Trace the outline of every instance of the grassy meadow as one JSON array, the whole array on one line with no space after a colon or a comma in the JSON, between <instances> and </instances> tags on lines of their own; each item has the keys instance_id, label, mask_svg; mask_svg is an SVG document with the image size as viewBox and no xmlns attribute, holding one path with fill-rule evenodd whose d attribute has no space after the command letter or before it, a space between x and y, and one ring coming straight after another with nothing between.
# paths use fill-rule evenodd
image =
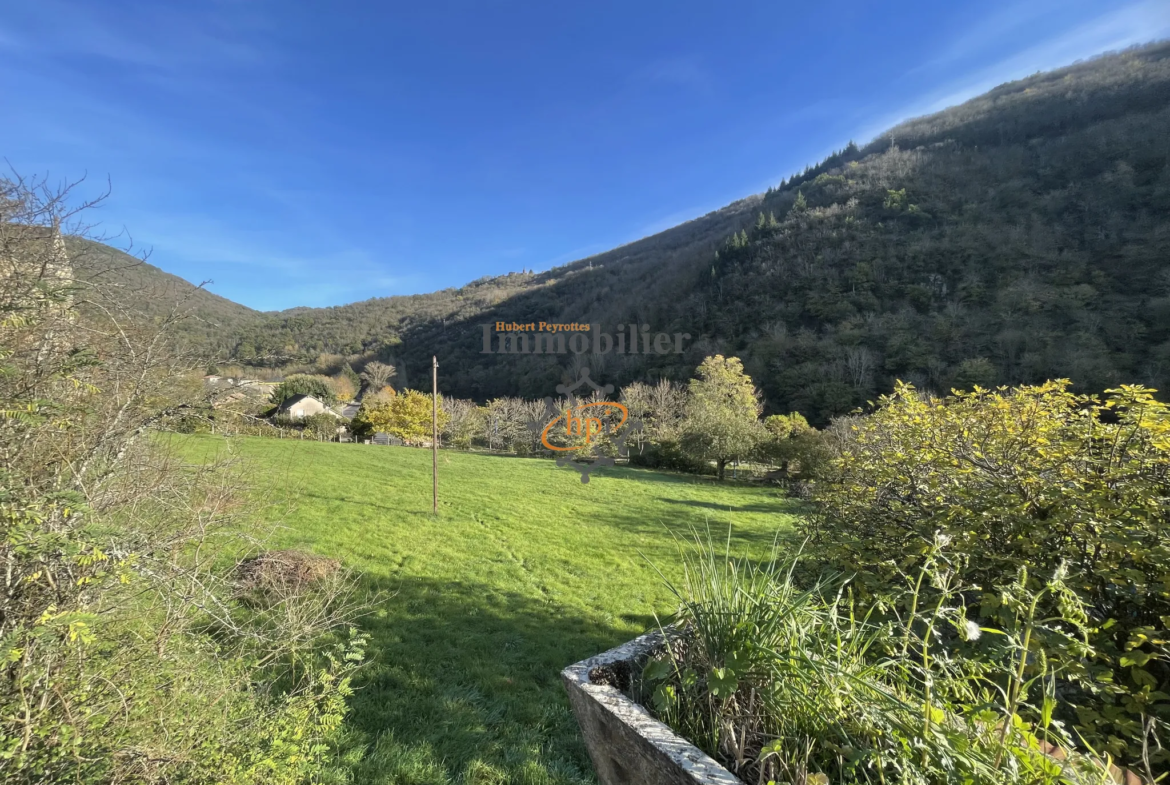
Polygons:
<instances>
[{"instance_id":1,"label":"grassy meadow","mask_svg":"<svg viewBox=\"0 0 1170 785\"><path fill-rule=\"evenodd\" d=\"M592 783L592 771L559 679L562 667L636 636L655 624L654 614L669 614L675 605L655 566L668 576L678 575L679 546L696 527L722 539L731 527L734 552L768 559L776 537L790 533L798 506L774 489L724 484L678 475L618 467L597 472L586 486L577 473L546 460L441 451L439 517L432 516L429 450L250 438L224 440L206 436L181 438L179 448L192 461L227 452L241 458L258 496L277 503L258 505L258 516L281 523L271 547L294 547L333 557L359 572L366 587L386 595L364 625L372 635L372 662L362 676L349 721L347 763L360 783Z\"/></svg>"}]
</instances>

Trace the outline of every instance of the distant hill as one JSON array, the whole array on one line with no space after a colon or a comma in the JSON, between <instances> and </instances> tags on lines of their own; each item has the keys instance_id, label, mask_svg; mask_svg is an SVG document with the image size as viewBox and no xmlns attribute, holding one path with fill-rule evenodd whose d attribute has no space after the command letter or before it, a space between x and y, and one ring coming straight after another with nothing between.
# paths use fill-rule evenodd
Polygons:
<instances>
[{"instance_id":1,"label":"distant hill","mask_svg":"<svg viewBox=\"0 0 1170 785\"><path fill-rule=\"evenodd\" d=\"M65 240L69 258L79 279L101 284L104 291L132 308L136 314L152 319L164 319L176 307L191 316L183 324L183 334L193 342L206 346L222 341L224 335L240 329L246 323L260 317L259 312L207 291L116 248L89 239L70 237Z\"/></svg>"},{"instance_id":2,"label":"distant hill","mask_svg":"<svg viewBox=\"0 0 1170 785\"><path fill-rule=\"evenodd\" d=\"M565 376L571 357L481 355L479 324L503 320L650 324L654 330L694 335L685 354L584 357L578 360L615 385L649 375L685 379L706 353L740 355L773 411L799 410L818 422L861 405L902 377L930 390L1069 377L1085 392L1133 381L1170 389L1170 43L1161 42L1006 84L952 109L900 124L863 147L852 145L776 188L627 246L539 274L511 274L428 295L382 298L336 307L254 315L224 311L214 350L243 362L312 362L321 353L388 360L403 368L407 382L429 376L430 356L439 355L444 392L481 399L502 395L545 396Z\"/></svg>"}]
</instances>

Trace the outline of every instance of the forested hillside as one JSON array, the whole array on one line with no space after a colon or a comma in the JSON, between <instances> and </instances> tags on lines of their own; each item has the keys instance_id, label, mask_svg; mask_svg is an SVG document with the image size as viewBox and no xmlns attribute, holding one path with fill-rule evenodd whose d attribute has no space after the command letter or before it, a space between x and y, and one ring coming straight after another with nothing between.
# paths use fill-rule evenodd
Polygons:
<instances>
[{"instance_id":1,"label":"forested hillside","mask_svg":"<svg viewBox=\"0 0 1170 785\"><path fill-rule=\"evenodd\" d=\"M389 360L420 380L434 353L440 358L444 392L481 399L502 395L544 396L560 379L573 359L615 384L649 376L687 377L706 353L738 355L765 393L769 411L801 410L817 423L862 404L901 377L925 388L1031 382L1067 376L1084 392L1132 381L1170 389L1170 44L1160 43L1013 82L944 112L903 123L860 149L853 145L781 186L645 240L542 274L515 274L429 295L377 299L346 306L262 315L219 339L219 351L239 361L306 362L323 353ZM695 336L683 355L505 356L481 354L481 324L497 320L600 322L607 331L626 321Z\"/></svg>"},{"instance_id":2,"label":"forested hillside","mask_svg":"<svg viewBox=\"0 0 1170 785\"><path fill-rule=\"evenodd\" d=\"M79 279L102 284L102 289L116 302L120 299L133 310L136 318L165 319L175 309L189 316L183 322L183 336L194 345L203 346L220 342L226 334L236 330L243 324L260 316L259 312L229 300L163 271L139 258L105 244L79 237L69 237L66 241L67 254Z\"/></svg>"},{"instance_id":3,"label":"forested hillside","mask_svg":"<svg viewBox=\"0 0 1170 785\"><path fill-rule=\"evenodd\" d=\"M336 307L292 309L264 316L231 336L221 348L232 359L245 363L280 364L314 361L319 354L363 355L403 363L425 355L425 366L429 368L431 352L460 356L472 345L463 339L479 341L478 324L497 319L550 319L568 315L578 321L600 320L609 322L633 307L637 313L649 314L645 307L663 296L665 284L676 294L686 295L695 284L680 274L704 267L727 235L750 222L761 197L757 195L653 236L544 273L518 273L480 279L465 286L422 295L384 297ZM487 395L512 389L519 381L516 366L510 366L494 381L475 383Z\"/></svg>"}]
</instances>

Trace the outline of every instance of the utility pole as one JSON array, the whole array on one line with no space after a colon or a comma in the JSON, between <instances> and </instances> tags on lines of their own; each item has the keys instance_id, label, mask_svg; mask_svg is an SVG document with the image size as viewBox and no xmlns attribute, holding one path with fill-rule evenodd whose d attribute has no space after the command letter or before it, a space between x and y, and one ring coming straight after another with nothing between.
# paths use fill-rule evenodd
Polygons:
<instances>
[{"instance_id":1,"label":"utility pole","mask_svg":"<svg viewBox=\"0 0 1170 785\"><path fill-rule=\"evenodd\" d=\"M437 356L433 356L432 375L432 447L433 501L433 514L437 515L438 493L437 470L437 449L438 445L437 412L438 403L437 394L437 371L438 367Z\"/></svg>"}]
</instances>

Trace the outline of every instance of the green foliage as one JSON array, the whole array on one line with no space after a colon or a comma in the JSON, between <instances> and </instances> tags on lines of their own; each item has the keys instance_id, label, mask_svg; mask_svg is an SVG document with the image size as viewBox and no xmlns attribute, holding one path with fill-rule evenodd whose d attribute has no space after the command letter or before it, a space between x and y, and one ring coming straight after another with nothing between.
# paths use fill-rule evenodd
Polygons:
<instances>
[{"instance_id":1,"label":"green foliage","mask_svg":"<svg viewBox=\"0 0 1170 785\"><path fill-rule=\"evenodd\" d=\"M361 386L361 378L348 362L345 362L340 372L341 375L348 379L354 391L360 390Z\"/></svg>"},{"instance_id":2,"label":"green foliage","mask_svg":"<svg viewBox=\"0 0 1170 785\"><path fill-rule=\"evenodd\" d=\"M950 382L950 389L969 390L975 387L989 388L994 386L998 372L994 364L986 358L981 357L964 360L960 363L955 370Z\"/></svg>"},{"instance_id":3,"label":"green foliage","mask_svg":"<svg viewBox=\"0 0 1170 785\"><path fill-rule=\"evenodd\" d=\"M797 411L787 415L772 415L763 420L764 432L756 447L756 456L763 461L778 467L785 473L797 475L804 481L817 477L829 457L829 450L821 433L809 425L808 421Z\"/></svg>"},{"instance_id":4,"label":"green foliage","mask_svg":"<svg viewBox=\"0 0 1170 785\"><path fill-rule=\"evenodd\" d=\"M809 424L806 418L798 412L794 412L787 415L772 415L765 418L764 427L774 439L788 439L796 437L814 430Z\"/></svg>"},{"instance_id":5,"label":"green foliage","mask_svg":"<svg viewBox=\"0 0 1170 785\"><path fill-rule=\"evenodd\" d=\"M885 209L897 212L907 208L906 188L897 190L887 189L887 195L882 205Z\"/></svg>"},{"instance_id":6,"label":"green foliage","mask_svg":"<svg viewBox=\"0 0 1170 785\"><path fill-rule=\"evenodd\" d=\"M255 609L239 603L228 568L256 534L256 521L239 521L239 477L222 465L185 466L155 438L159 430L190 429L207 407L198 401L200 367L175 348L183 309L161 307L144 314L125 309L124 275L107 288L102 272L89 267L78 278L59 231L68 221L69 189L55 190L37 182L0 180L0 445L0 547L6 576L0 598L0 767L5 783L171 782L292 785L328 775L350 690L349 681L362 656L361 635L346 641L337 636L353 609L343 577L322 588L296 587L273 609Z\"/></svg>"},{"instance_id":7,"label":"green foliage","mask_svg":"<svg viewBox=\"0 0 1170 785\"><path fill-rule=\"evenodd\" d=\"M325 412L302 418L298 421L306 432L319 440L331 440L336 438L338 429L345 423L341 418Z\"/></svg>"},{"instance_id":8,"label":"green foliage","mask_svg":"<svg viewBox=\"0 0 1170 785\"><path fill-rule=\"evenodd\" d=\"M956 579L951 556L939 541L910 563L912 578L892 585L890 600L910 610L888 622L857 607L845 580L824 574L803 588L793 577L797 564L772 561L761 566L706 543L685 558L684 582L671 585L680 603L676 627L666 631L665 655L648 661L635 688L640 698L671 726L719 759L746 782L897 783L993 785L1087 784L1104 782L1104 767L1090 757L1075 755L1062 767L1041 752L1045 743L1073 750L1076 740L1052 717L1061 704L1052 691L1053 670L1044 660L1026 667L1034 636L1041 631L1076 643L1085 614L1059 573L1033 589L1024 576L1001 587L1011 607L1001 627L977 627L967 615L963 597L970 588ZM1061 598L1063 613L1044 619L1038 609L1050 595ZM1033 720L1022 715L1024 705L1043 706L1042 716ZM935 589L929 603L921 587ZM982 639L994 642L983 647L971 645Z\"/></svg>"},{"instance_id":9,"label":"green foliage","mask_svg":"<svg viewBox=\"0 0 1170 785\"><path fill-rule=\"evenodd\" d=\"M382 432L397 437L409 445L431 440L432 432L432 396L413 390L407 390L402 393L384 397L372 397L368 402L364 401L353 421L355 435L362 439L369 438L372 434ZM439 429L444 428L449 419L440 400L437 413Z\"/></svg>"},{"instance_id":10,"label":"green foliage","mask_svg":"<svg viewBox=\"0 0 1170 785\"><path fill-rule=\"evenodd\" d=\"M101 287L110 301L140 316L160 322L173 318L176 309L193 317L185 320L182 334L174 337L187 349L210 355L208 347L221 345L230 334L261 317L262 313L215 294L200 286L195 286L180 277L166 272L124 251L82 236L72 235L65 238L66 249L79 282L92 282ZM216 373L213 363L206 373Z\"/></svg>"},{"instance_id":11,"label":"green foliage","mask_svg":"<svg viewBox=\"0 0 1170 785\"><path fill-rule=\"evenodd\" d=\"M324 376L304 374L295 374L289 376L274 389L271 396L271 402L278 405L288 399L297 395L309 395L328 405L334 403L336 398L331 380Z\"/></svg>"},{"instance_id":12,"label":"green foliage","mask_svg":"<svg viewBox=\"0 0 1170 785\"><path fill-rule=\"evenodd\" d=\"M469 449L473 443L484 431L484 426L487 413L485 408L478 406L473 402L444 396L440 406L447 416L441 431L443 444L462 449Z\"/></svg>"},{"instance_id":13,"label":"green foliage","mask_svg":"<svg viewBox=\"0 0 1170 785\"><path fill-rule=\"evenodd\" d=\"M940 534L965 558L954 567L967 585L983 588L979 614L999 624L1017 608L1001 588L1026 569L1025 590L1038 591L1044 576L1067 571L1063 584L1085 604L1091 656L1059 636L1038 635L1031 643L1039 657L1062 669L1063 689L1081 693L1063 719L1096 748L1132 763L1140 758L1147 733L1144 722L1170 723L1170 643L1170 542L1166 535L1166 512L1170 494L1170 411L1141 386L1111 389L1103 399L1070 394L1066 380L1033 387L980 389L944 399L930 398L903 384L879 402L876 412L855 422L827 481L817 486L819 554L843 569L860 569L859 584L875 597ZM1055 613L1063 594L1045 598L1044 612ZM1151 757L1164 766L1167 753L1155 750Z\"/></svg>"},{"instance_id":14,"label":"green foliage","mask_svg":"<svg viewBox=\"0 0 1170 785\"><path fill-rule=\"evenodd\" d=\"M716 462L718 475L722 480L727 462L750 454L760 437L758 395L750 377L744 373L742 363L738 358L715 355L704 360L696 370L697 378L691 381L688 390L682 444L684 451L697 460L712 460Z\"/></svg>"}]
</instances>

